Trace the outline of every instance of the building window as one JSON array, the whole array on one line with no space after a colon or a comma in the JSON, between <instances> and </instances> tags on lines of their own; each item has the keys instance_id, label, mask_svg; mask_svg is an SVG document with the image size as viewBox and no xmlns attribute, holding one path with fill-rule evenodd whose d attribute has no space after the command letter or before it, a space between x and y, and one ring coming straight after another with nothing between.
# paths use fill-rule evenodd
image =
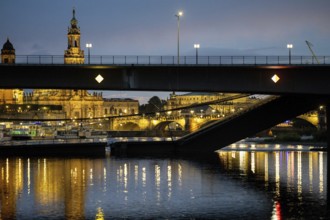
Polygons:
<instances>
[{"instance_id":1,"label":"building window","mask_svg":"<svg viewBox=\"0 0 330 220\"><path fill-rule=\"evenodd\" d=\"M74 116L75 118L79 118L79 112L74 112Z\"/></svg>"}]
</instances>

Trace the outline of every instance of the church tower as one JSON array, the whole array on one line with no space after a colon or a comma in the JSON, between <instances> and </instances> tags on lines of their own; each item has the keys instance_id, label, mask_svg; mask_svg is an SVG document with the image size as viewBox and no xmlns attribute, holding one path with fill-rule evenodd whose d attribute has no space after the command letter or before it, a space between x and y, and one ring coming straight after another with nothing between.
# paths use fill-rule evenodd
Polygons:
<instances>
[{"instance_id":1,"label":"church tower","mask_svg":"<svg viewBox=\"0 0 330 220\"><path fill-rule=\"evenodd\" d=\"M77 24L79 23L75 17L75 9L73 9L73 16L71 20L71 27L68 27L68 36L67 34L68 40L68 47L64 54L64 63L67 64L83 64L84 62L84 52L80 47L81 44L80 39L80 29Z\"/></svg>"}]
</instances>

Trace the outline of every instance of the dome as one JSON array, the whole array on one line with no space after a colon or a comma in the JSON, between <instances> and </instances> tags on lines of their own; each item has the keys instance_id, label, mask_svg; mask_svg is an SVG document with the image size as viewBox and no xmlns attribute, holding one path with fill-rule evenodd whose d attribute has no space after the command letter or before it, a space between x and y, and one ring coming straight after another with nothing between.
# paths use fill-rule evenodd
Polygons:
<instances>
[{"instance_id":1,"label":"dome","mask_svg":"<svg viewBox=\"0 0 330 220\"><path fill-rule=\"evenodd\" d=\"M7 37L7 40L5 44L3 46L3 50L14 50L14 48L12 44Z\"/></svg>"}]
</instances>

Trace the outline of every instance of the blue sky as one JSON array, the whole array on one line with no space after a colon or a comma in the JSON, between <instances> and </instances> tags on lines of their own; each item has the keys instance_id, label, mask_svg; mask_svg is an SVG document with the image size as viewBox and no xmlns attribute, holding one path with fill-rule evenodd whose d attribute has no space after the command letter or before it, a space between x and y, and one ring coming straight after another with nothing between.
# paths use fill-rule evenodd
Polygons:
<instances>
[{"instance_id":1,"label":"blue sky","mask_svg":"<svg viewBox=\"0 0 330 220\"><path fill-rule=\"evenodd\" d=\"M199 50L199 55L287 55L288 51L286 47L287 43L293 43L292 55L311 55L304 41L311 41L314 45L313 49L317 55L330 55L330 0L324 0L226 0L27 0L0 0L0 44L4 43L8 36L14 45L17 55L28 55L32 54L45 55L62 55L67 46L67 28L72 17L72 7L76 8L76 17L81 30L82 45L90 41L93 45L91 55L176 55L177 45L177 21L175 15L179 9L185 13L180 20L180 47L181 55L194 55L193 43L198 43L202 46ZM117 93L118 96L125 97L131 94L132 98L143 96L150 93L130 93L124 91ZM106 93L106 95L115 97L117 92Z\"/></svg>"}]
</instances>

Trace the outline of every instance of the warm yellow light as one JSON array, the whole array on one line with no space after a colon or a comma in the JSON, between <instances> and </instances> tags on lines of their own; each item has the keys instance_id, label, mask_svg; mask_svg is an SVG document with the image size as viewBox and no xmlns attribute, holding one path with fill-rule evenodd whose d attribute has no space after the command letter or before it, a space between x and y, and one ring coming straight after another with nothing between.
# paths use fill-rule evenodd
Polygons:
<instances>
[{"instance_id":1,"label":"warm yellow light","mask_svg":"<svg viewBox=\"0 0 330 220\"><path fill-rule=\"evenodd\" d=\"M277 83L280 79L275 73L272 78L271 78L274 83Z\"/></svg>"},{"instance_id":2,"label":"warm yellow light","mask_svg":"<svg viewBox=\"0 0 330 220\"><path fill-rule=\"evenodd\" d=\"M294 48L293 47L293 45L291 44L287 44L287 48L290 49Z\"/></svg>"},{"instance_id":3,"label":"warm yellow light","mask_svg":"<svg viewBox=\"0 0 330 220\"><path fill-rule=\"evenodd\" d=\"M104 79L100 74L94 79L99 83L101 83Z\"/></svg>"},{"instance_id":4,"label":"warm yellow light","mask_svg":"<svg viewBox=\"0 0 330 220\"><path fill-rule=\"evenodd\" d=\"M182 10L181 12L180 10L178 13L178 16L182 16L183 14Z\"/></svg>"},{"instance_id":5,"label":"warm yellow light","mask_svg":"<svg viewBox=\"0 0 330 220\"><path fill-rule=\"evenodd\" d=\"M194 48L200 48L200 44L194 44Z\"/></svg>"}]
</instances>

